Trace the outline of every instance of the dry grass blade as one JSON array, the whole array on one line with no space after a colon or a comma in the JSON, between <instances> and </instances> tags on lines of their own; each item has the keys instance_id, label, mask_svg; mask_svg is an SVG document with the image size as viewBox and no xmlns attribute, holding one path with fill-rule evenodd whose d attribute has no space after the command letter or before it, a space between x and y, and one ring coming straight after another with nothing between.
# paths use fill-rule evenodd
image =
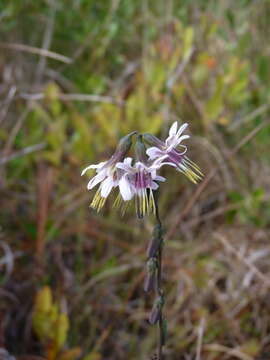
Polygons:
<instances>
[{"instance_id":1,"label":"dry grass blade","mask_svg":"<svg viewBox=\"0 0 270 360\"><path fill-rule=\"evenodd\" d=\"M17 158L22 157L29 154L34 152L43 150L46 146L46 143L39 143L41 144L37 144L30 146L26 147L23 149L7 156L0 158L0 165L6 164L8 162L12 160Z\"/></svg>"},{"instance_id":2,"label":"dry grass blade","mask_svg":"<svg viewBox=\"0 0 270 360\"><path fill-rule=\"evenodd\" d=\"M4 103L4 105L1 110L0 115L0 124L3 121L7 113L11 103L12 103L12 99L13 100L17 89L16 86L11 86L11 87L8 93L7 98Z\"/></svg>"},{"instance_id":3,"label":"dry grass blade","mask_svg":"<svg viewBox=\"0 0 270 360\"><path fill-rule=\"evenodd\" d=\"M241 350L237 349L232 349L228 347L218 344L210 344L204 346L203 349L204 350L206 351L219 352L227 354L228 358L235 357L241 360L254 360L254 358L242 352Z\"/></svg>"},{"instance_id":4,"label":"dry grass blade","mask_svg":"<svg viewBox=\"0 0 270 360\"><path fill-rule=\"evenodd\" d=\"M252 271L263 283L266 287L270 288L270 281L253 263L248 259L241 254L241 252L234 248L226 238L226 237L219 233L215 233L214 235L217 240L221 242L221 243L225 248L228 251L235 255L237 259Z\"/></svg>"},{"instance_id":5,"label":"dry grass blade","mask_svg":"<svg viewBox=\"0 0 270 360\"><path fill-rule=\"evenodd\" d=\"M95 102L110 103L122 105L125 103L123 101L110 96L106 96L87 94L65 94L61 93L57 95L60 100L67 101L74 101L91 102ZM43 93L39 93L31 94L24 93L20 94L20 97L27 100L32 100L37 101L41 100L45 98L45 94Z\"/></svg>"},{"instance_id":6,"label":"dry grass blade","mask_svg":"<svg viewBox=\"0 0 270 360\"><path fill-rule=\"evenodd\" d=\"M205 329L205 320L203 317L200 322L200 324L198 328L198 336L196 352L196 360L200 360L201 358L202 345L204 329Z\"/></svg>"},{"instance_id":7,"label":"dry grass blade","mask_svg":"<svg viewBox=\"0 0 270 360\"><path fill-rule=\"evenodd\" d=\"M0 42L0 48L11 49L9 50L20 51L25 52L42 56L50 58L64 63L68 64L72 63L72 59L69 58L60 54L44 49L31 46L23 44L13 43L8 43Z\"/></svg>"}]
</instances>

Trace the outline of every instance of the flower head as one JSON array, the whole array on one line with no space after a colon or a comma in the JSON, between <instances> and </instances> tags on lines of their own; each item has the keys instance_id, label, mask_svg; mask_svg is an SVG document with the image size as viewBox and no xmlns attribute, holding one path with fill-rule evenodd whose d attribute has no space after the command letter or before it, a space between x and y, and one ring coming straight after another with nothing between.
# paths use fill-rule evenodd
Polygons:
<instances>
[{"instance_id":1,"label":"flower head","mask_svg":"<svg viewBox=\"0 0 270 360\"><path fill-rule=\"evenodd\" d=\"M91 178L87 186L89 191L97 185L100 184L98 189L94 197L90 206L99 211L103 207L105 203L107 198L111 192L113 188L117 187L123 172L119 170L116 166L118 162L123 160L126 154L129 150L131 146L132 142L131 137L137 132L132 132L121 139L117 147L115 152L109 160L98 164L93 164L88 166L82 171L81 175L83 175L90 169L96 169L96 175Z\"/></svg>"},{"instance_id":2,"label":"flower head","mask_svg":"<svg viewBox=\"0 0 270 360\"><path fill-rule=\"evenodd\" d=\"M158 182L165 181L165 178L158 174L160 168L164 165L172 166L187 176L192 181L196 183L203 175L198 166L194 163L186 156L187 148L182 142L190 137L182 134L189 124L185 123L179 129L176 121L170 128L168 138L163 142L151 134L137 135L135 148L136 160L126 156L132 144L132 136L138 132L134 131L120 140L115 152L109 160L100 163L87 166L82 172L82 176L90 169L95 169L96 173L90 180L87 187L90 190L98 185L98 189L92 201L91 206L98 211L103 207L109 195L114 188L119 187L119 193L115 201L115 206L121 206L123 212L133 198L135 201L135 206L138 217L142 217L146 214L156 212L156 208L154 192L159 186ZM145 143L151 144L150 148L146 149Z\"/></svg>"},{"instance_id":3,"label":"flower head","mask_svg":"<svg viewBox=\"0 0 270 360\"><path fill-rule=\"evenodd\" d=\"M121 196L124 202L129 201L135 197L135 204L136 210L138 217L142 217L146 214L151 212L155 213L155 202L153 194L153 190L156 190L159 186L156 181L163 181L167 180L164 177L157 175L157 170L162 166L162 162L158 160L149 165L139 161L132 165L132 158L126 158L123 162L119 162L116 166L117 168L122 170L124 173L119 181L119 188ZM117 206L120 199L118 197L117 202Z\"/></svg>"},{"instance_id":4,"label":"flower head","mask_svg":"<svg viewBox=\"0 0 270 360\"><path fill-rule=\"evenodd\" d=\"M145 141L154 146L148 148L146 152L150 160L165 159L168 164L174 167L179 171L185 174L192 182L197 183L201 179L203 175L200 170L199 167L186 156L187 148L185 145L181 144L183 140L187 139L191 136L187 135L183 135L184 130L187 128L188 124L184 123L178 130L178 123L174 122L169 131L169 135L165 141L165 142L162 141L150 134L145 134L144 137Z\"/></svg>"}]
</instances>

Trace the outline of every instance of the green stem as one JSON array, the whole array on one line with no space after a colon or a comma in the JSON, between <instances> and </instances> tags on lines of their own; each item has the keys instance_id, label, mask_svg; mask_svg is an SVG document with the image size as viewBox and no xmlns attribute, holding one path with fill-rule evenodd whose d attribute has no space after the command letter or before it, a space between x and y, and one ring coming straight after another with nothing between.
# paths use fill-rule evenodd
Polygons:
<instances>
[{"instance_id":1,"label":"green stem","mask_svg":"<svg viewBox=\"0 0 270 360\"><path fill-rule=\"evenodd\" d=\"M157 290L159 297L163 299L164 295L164 293L162 289L162 253L163 241L160 241L160 246L158 250L157 257ZM159 335L158 356L158 360L163 360L163 347L164 343L163 324L163 315L162 311L163 307L163 304L161 305L158 323L159 331ZM160 227L162 234L162 225L159 213L159 209L158 204L157 195L155 196L156 216L157 223Z\"/></svg>"}]
</instances>

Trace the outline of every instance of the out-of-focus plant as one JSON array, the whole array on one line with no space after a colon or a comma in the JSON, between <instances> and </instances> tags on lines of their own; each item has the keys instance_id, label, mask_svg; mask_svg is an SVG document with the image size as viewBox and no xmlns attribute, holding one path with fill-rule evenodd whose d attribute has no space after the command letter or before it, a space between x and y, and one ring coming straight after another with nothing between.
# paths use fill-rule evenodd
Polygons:
<instances>
[{"instance_id":1,"label":"out-of-focus plant","mask_svg":"<svg viewBox=\"0 0 270 360\"><path fill-rule=\"evenodd\" d=\"M38 292L36 296L32 318L33 325L33 329L41 342L45 347L47 360L72 360L77 359L81 352L80 348L75 348L67 350L64 348L67 338L69 327L69 320L67 314L61 310L59 302L53 302L52 293L50 287L45 286Z\"/></svg>"}]
</instances>

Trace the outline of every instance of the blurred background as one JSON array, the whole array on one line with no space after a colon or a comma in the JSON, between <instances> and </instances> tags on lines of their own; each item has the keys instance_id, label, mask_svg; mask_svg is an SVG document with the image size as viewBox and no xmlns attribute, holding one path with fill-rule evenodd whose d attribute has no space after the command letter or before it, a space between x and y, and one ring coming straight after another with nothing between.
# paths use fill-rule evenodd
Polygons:
<instances>
[{"instance_id":1,"label":"blurred background","mask_svg":"<svg viewBox=\"0 0 270 360\"><path fill-rule=\"evenodd\" d=\"M154 296L144 293L142 285L145 271L146 251L154 222L151 217L139 221L131 211L123 217L112 208L113 200L108 201L102 213L98 214L88 208L94 193L86 191L87 177L80 177L81 170L89 164L103 161L110 157L119 139L133 130L152 133L164 139L173 121L188 122L191 138L188 142L190 158L200 166L206 177L197 186L170 169L163 169L161 174L169 178L160 191L160 210L166 231L164 258L164 287L166 295L165 315L168 322L168 337L165 353L168 360L270 359L270 265L269 261L270 171L269 165L270 27L270 3L266 0L181 0L109 0L105 1L83 0L13 0L0 3L0 41L0 186L1 200L0 223L0 358L6 360L69 360L152 359L156 345L156 329L147 323Z\"/></svg>"}]
</instances>

